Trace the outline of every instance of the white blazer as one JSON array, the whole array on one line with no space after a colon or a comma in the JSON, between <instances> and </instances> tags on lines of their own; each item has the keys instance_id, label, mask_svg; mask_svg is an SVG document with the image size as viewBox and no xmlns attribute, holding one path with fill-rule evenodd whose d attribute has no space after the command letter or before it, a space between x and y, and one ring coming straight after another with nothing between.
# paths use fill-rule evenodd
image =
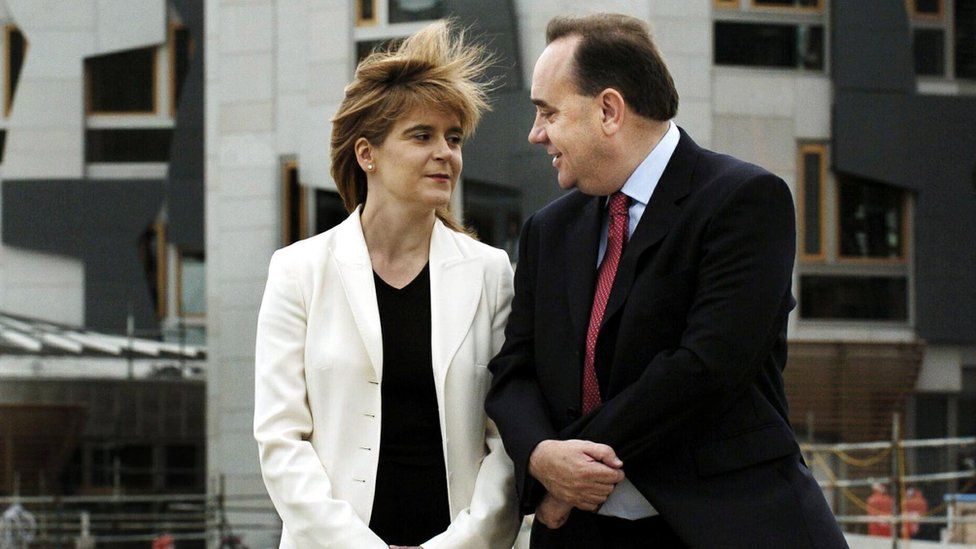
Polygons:
<instances>
[{"instance_id":1,"label":"white blazer","mask_svg":"<svg viewBox=\"0 0 976 549\"><path fill-rule=\"evenodd\" d=\"M381 430L382 337L372 270L358 210L332 230L277 251L272 258L257 327L254 436L258 442L263 479L283 523L281 548L388 548L368 527L374 496ZM512 465L493 422L486 417L483 402L491 379L486 364L500 348L513 294L512 271L507 254L445 227L438 219L433 227L429 255L433 370L445 458L451 525L446 531L422 544L425 549L511 547L518 527Z\"/></svg>"}]
</instances>

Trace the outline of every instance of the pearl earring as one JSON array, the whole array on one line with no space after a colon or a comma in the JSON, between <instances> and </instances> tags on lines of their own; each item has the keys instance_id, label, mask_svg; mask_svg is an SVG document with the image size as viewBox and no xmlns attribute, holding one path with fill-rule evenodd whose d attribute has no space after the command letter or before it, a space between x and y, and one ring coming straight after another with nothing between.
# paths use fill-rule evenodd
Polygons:
<instances>
[{"instance_id":1,"label":"pearl earring","mask_svg":"<svg viewBox=\"0 0 976 549\"><path fill-rule=\"evenodd\" d=\"M367 171L371 171L370 172L374 170L374 164L372 163L368 163L367 166Z\"/></svg>"}]
</instances>

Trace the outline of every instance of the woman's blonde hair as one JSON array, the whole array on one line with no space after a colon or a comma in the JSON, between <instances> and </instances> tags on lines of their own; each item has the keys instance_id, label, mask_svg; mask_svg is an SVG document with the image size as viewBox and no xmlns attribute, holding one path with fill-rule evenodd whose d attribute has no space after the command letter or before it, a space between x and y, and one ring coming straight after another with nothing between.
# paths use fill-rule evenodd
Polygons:
<instances>
[{"instance_id":1,"label":"woman's blonde hair","mask_svg":"<svg viewBox=\"0 0 976 549\"><path fill-rule=\"evenodd\" d=\"M331 156L331 174L349 213L368 199L366 175L357 162L355 144L360 137L376 147L382 144L398 118L415 108L433 109L457 115L465 138L473 133L483 112L489 109L487 98L490 82L479 81L492 61L483 46L466 43L463 30L455 30L451 21L438 21L424 28L390 50L373 52L358 65L353 81L345 89L345 97L332 121ZM447 206L437 209L436 214L449 228L460 232L465 231Z\"/></svg>"}]
</instances>

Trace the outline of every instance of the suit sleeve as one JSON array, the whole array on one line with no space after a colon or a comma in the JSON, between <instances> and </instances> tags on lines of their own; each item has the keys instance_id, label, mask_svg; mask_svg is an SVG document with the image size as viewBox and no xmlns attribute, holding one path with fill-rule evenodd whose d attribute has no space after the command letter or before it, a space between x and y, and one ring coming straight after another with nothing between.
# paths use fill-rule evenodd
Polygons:
<instances>
[{"instance_id":1,"label":"suit sleeve","mask_svg":"<svg viewBox=\"0 0 976 549\"><path fill-rule=\"evenodd\" d=\"M545 492L544 488L528 473L529 457L537 444L544 440L556 438L557 434L549 418L546 403L537 379L534 356L534 343L535 307L534 296L537 250L532 216L524 224L519 243L519 257L515 275L512 309L505 331L505 344L489 365L494 378L486 400L486 411L497 425L508 453L512 458L521 514L532 514Z\"/></svg>"},{"instance_id":2,"label":"suit sleeve","mask_svg":"<svg viewBox=\"0 0 976 549\"><path fill-rule=\"evenodd\" d=\"M625 463L640 463L642 457L661 450L662 440L686 431L692 420L715 419L752 384L782 325L782 319L792 306L791 283L795 249L795 220L792 197L785 183L770 173L746 180L728 195L715 212L704 230L695 292L678 347L662 351L653 358L636 382L606 402L592 414L571 425L561 433L561 438L577 437L611 445Z\"/></svg>"},{"instance_id":3,"label":"suit sleeve","mask_svg":"<svg viewBox=\"0 0 976 549\"><path fill-rule=\"evenodd\" d=\"M272 257L266 287L258 319L256 343L254 435L258 443L261 471L266 487L285 528L300 548L334 548L357 547L386 549L387 545L360 519L349 502L333 498L331 482L308 439L313 429L312 417L307 402L304 366L304 356L306 333L306 307L298 284L290 270L281 250Z\"/></svg>"},{"instance_id":4,"label":"suit sleeve","mask_svg":"<svg viewBox=\"0 0 976 549\"><path fill-rule=\"evenodd\" d=\"M470 506L459 513L445 532L422 544L425 549L446 549L460 547L476 549L492 549L498 547L510 547L514 542L519 525L511 460L506 453L496 426L492 420L486 418L485 433L486 454L479 470ZM507 254L501 251L498 263L491 331L492 355L500 349L504 340L504 330L510 311L513 291L512 284L512 271Z\"/></svg>"}]
</instances>

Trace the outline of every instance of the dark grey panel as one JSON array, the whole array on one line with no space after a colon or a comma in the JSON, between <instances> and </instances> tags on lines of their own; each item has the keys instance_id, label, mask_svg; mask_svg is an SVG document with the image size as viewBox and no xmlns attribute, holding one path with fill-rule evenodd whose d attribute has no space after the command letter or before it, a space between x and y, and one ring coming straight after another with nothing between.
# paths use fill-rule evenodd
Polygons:
<instances>
[{"instance_id":1,"label":"dark grey panel","mask_svg":"<svg viewBox=\"0 0 976 549\"><path fill-rule=\"evenodd\" d=\"M518 31L514 6L511 0L476 1L464 0L447 0L446 7L449 13L456 17L459 24L470 29L472 34L485 41L497 57L497 62L490 75L497 78L500 85L509 91L523 88L520 63Z\"/></svg>"},{"instance_id":2,"label":"dark grey panel","mask_svg":"<svg viewBox=\"0 0 976 549\"><path fill-rule=\"evenodd\" d=\"M167 190L168 240L184 249L203 250L204 244L204 50L203 3L198 0L171 0L191 36L195 46L195 53L189 64L178 107L172 141Z\"/></svg>"},{"instance_id":3,"label":"dark grey panel","mask_svg":"<svg viewBox=\"0 0 976 549\"><path fill-rule=\"evenodd\" d=\"M125 331L128 309L132 309L137 329L154 330L158 328L138 246L140 236L151 226L162 209L164 180L7 180L2 182L2 238L5 245L73 257L83 260L85 271L85 325L90 328L116 333Z\"/></svg>"},{"instance_id":4,"label":"dark grey panel","mask_svg":"<svg viewBox=\"0 0 976 549\"><path fill-rule=\"evenodd\" d=\"M900 186L916 192L915 225L915 289L917 333L929 342L976 342L976 247L972 242L976 235L976 131L976 98L916 95L905 4L880 0L848 0L833 3L835 45L833 49L835 93L832 157L835 171L850 173ZM909 86L900 84L907 74L912 79ZM880 60L879 49L888 59Z\"/></svg>"},{"instance_id":5,"label":"dark grey panel","mask_svg":"<svg viewBox=\"0 0 976 549\"><path fill-rule=\"evenodd\" d=\"M493 98L493 110L485 116L474 138L464 148L464 177L517 188L521 191L523 216L535 211L562 194L556 183L556 173L551 164L551 159L542 147L530 144L526 139L534 117L535 108L530 101L528 89L495 94Z\"/></svg>"},{"instance_id":6,"label":"dark grey panel","mask_svg":"<svg viewBox=\"0 0 976 549\"><path fill-rule=\"evenodd\" d=\"M910 44L905 45L910 35L905 3L888 0L836 0L831 3L832 23L832 41L831 70L834 83L842 87L906 92L914 88L913 58Z\"/></svg>"}]
</instances>

